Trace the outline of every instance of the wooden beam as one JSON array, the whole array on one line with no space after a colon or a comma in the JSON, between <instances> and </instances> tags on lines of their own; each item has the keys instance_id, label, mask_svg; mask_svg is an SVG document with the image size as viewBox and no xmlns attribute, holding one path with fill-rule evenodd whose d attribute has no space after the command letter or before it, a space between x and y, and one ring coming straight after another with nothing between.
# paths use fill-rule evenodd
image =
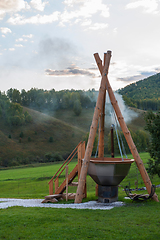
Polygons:
<instances>
[{"instance_id":1,"label":"wooden beam","mask_svg":"<svg viewBox=\"0 0 160 240\"><path fill-rule=\"evenodd\" d=\"M118 120L122 130L127 142L131 152L136 162L136 163L141 175L147 190L150 195L151 192L152 184L149 177L147 172L144 166L143 162L140 157L136 147L134 143L129 130L128 129L121 112L114 94L109 82L108 79L107 75L103 76L105 77L107 86L107 90L111 101L111 103L114 109ZM98 58L97 59L95 58L98 67L103 77L102 67L103 69L102 63L100 62ZM152 198L152 199L158 202L159 202L158 197L155 192Z\"/></svg>"},{"instance_id":2,"label":"wooden beam","mask_svg":"<svg viewBox=\"0 0 160 240\"><path fill-rule=\"evenodd\" d=\"M68 201L68 165L66 165L66 201Z\"/></svg>"},{"instance_id":3,"label":"wooden beam","mask_svg":"<svg viewBox=\"0 0 160 240\"><path fill-rule=\"evenodd\" d=\"M97 129L98 121L100 113L101 113L103 100L104 98L104 94L106 90L106 77L105 77L108 73L109 66L110 62L111 55L111 51L108 51L106 55L106 60L102 76L102 78L100 87L97 101L93 117L92 124L90 130L90 132L86 149L83 163L82 164L81 172L80 176L79 183L76 194L75 203L79 203L82 201L85 184L85 181L87 173L91 155L92 154L93 144L94 142ZM98 55L97 53L94 55ZM99 65L101 65L100 63Z\"/></svg>"}]
</instances>

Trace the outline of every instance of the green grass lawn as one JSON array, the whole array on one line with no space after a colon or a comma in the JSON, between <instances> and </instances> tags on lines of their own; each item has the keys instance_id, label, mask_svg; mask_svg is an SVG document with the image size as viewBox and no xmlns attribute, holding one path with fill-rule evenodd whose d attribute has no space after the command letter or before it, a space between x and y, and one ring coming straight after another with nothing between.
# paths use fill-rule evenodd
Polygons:
<instances>
[{"instance_id":1,"label":"green grass lawn","mask_svg":"<svg viewBox=\"0 0 160 240\"><path fill-rule=\"evenodd\" d=\"M42 198L49 194L49 188L48 183L50 179L54 174L58 170L62 163L53 164L47 165L43 164L37 167L27 167L14 169L2 170L0 172L0 197L26 198ZM128 174L121 184L124 187L130 183L131 188L135 188L135 183L138 179L138 187L144 186L143 181L137 168L135 163L133 163ZM95 194L95 182L87 175L87 194L89 198L94 198ZM148 158L149 158L149 154L147 153L140 154L145 166ZM152 183L156 185L160 183L160 179L156 176L152 179ZM73 169L76 164L76 159L69 164L69 172ZM60 184L65 178L65 171L59 180ZM119 197L121 194L125 195L122 186L119 190ZM70 187L69 190L71 192L76 192L76 187ZM132 158L132 155L128 155L129 158ZM77 178L74 180L77 181Z\"/></svg>"},{"instance_id":2,"label":"green grass lawn","mask_svg":"<svg viewBox=\"0 0 160 240\"><path fill-rule=\"evenodd\" d=\"M111 209L113 210L80 210L66 209L30 208L14 207L0 210L1 217L0 232L0 239L10 239L14 240L21 239L83 239L130 239L143 239L145 240L160 239L160 234L159 230L160 226L160 204L152 202L148 202L144 203L129 203L122 207Z\"/></svg>"},{"instance_id":3,"label":"green grass lawn","mask_svg":"<svg viewBox=\"0 0 160 240\"><path fill-rule=\"evenodd\" d=\"M125 202L124 207L119 207L109 210L87 210L39 208L33 208L13 207L6 209L0 209L0 239L62 239L134 239L143 239L147 240L154 239L160 239L160 203L155 202L150 200L146 202L133 202L128 199L124 199L126 195L122 187L119 187L119 200ZM30 167L14 169L2 170L0 172L0 197L21 198L44 198L45 195L48 195L49 190L48 183L50 177L54 174L61 164L44 165L36 167ZM128 175L120 185L125 186L130 182L131 187L135 188L135 182L137 179L137 172L136 165L132 164L130 171ZM95 200L95 182L87 175L87 199L82 201ZM141 157L145 165L149 155L146 153L141 153ZM144 184L139 173L138 176L139 187L144 186ZM160 181L159 177L154 177L152 182L159 185ZM69 165L70 172L75 165L76 162L74 162ZM160 188L157 188L156 192L160 199ZM60 182L64 180L64 175L60 178ZM75 187L72 191L76 191ZM69 202L74 202L70 200Z\"/></svg>"}]
</instances>

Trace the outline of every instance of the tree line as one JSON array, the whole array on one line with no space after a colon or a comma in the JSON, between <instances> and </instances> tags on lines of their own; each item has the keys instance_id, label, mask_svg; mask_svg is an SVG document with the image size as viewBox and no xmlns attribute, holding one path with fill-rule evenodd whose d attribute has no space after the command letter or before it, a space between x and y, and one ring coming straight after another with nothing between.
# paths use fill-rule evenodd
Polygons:
<instances>
[{"instance_id":1,"label":"tree line","mask_svg":"<svg viewBox=\"0 0 160 240\"><path fill-rule=\"evenodd\" d=\"M26 110L24 113L23 108L19 103L15 102L10 102L8 98L5 94L0 92L0 116L5 122L7 124L11 126L18 126L23 125L29 122L31 122L32 119L30 115Z\"/></svg>"},{"instance_id":2,"label":"tree line","mask_svg":"<svg viewBox=\"0 0 160 240\"><path fill-rule=\"evenodd\" d=\"M124 100L127 105L133 107L138 108L144 110L151 110L156 111L160 109L160 73L157 74L142 80L136 82L126 86L126 87L123 88L118 90L118 94L119 92L123 97Z\"/></svg>"},{"instance_id":3,"label":"tree line","mask_svg":"<svg viewBox=\"0 0 160 240\"><path fill-rule=\"evenodd\" d=\"M21 93L19 90L10 88L7 92L7 96L12 103L18 103L24 106L35 109L41 111L55 111L59 109L73 109L73 110L77 116L81 113L82 108L87 108L94 107L96 103L96 92L94 89L86 91L80 90L67 90L55 91L55 89L49 90L45 90L41 89L33 88L27 91L23 89L22 88Z\"/></svg>"},{"instance_id":4,"label":"tree line","mask_svg":"<svg viewBox=\"0 0 160 240\"><path fill-rule=\"evenodd\" d=\"M145 100L138 99L134 100L136 99L128 98L127 96L123 95L123 99L128 106L136 108L143 110L149 110L158 111L160 108L160 100L156 100L152 99L154 100L144 99Z\"/></svg>"}]
</instances>

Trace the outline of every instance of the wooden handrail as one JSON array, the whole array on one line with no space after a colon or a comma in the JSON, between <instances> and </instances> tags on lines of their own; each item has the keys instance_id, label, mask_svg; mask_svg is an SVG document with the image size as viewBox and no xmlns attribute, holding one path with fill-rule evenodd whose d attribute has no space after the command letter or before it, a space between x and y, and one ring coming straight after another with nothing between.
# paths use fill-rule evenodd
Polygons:
<instances>
[{"instance_id":1,"label":"wooden handrail","mask_svg":"<svg viewBox=\"0 0 160 240\"><path fill-rule=\"evenodd\" d=\"M81 141L72 152L65 161L59 169L54 175L48 183L49 185L52 180L53 182L53 180L58 173L66 163L72 155L76 150L77 150L78 146L83 142ZM75 156L75 155L74 154L74 156Z\"/></svg>"},{"instance_id":2,"label":"wooden handrail","mask_svg":"<svg viewBox=\"0 0 160 240\"><path fill-rule=\"evenodd\" d=\"M66 168L66 167L71 161L77 153L79 151L76 151L66 165L61 171L58 175L54 181L55 183L56 180Z\"/></svg>"}]
</instances>

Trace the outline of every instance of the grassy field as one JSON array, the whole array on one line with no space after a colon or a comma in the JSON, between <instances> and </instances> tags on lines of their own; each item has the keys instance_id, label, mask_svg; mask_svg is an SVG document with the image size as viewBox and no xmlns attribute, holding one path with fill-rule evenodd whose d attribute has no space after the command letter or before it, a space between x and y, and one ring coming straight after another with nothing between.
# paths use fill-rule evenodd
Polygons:
<instances>
[{"instance_id":1,"label":"grassy field","mask_svg":"<svg viewBox=\"0 0 160 240\"><path fill-rule=\"evenodd\" d=\"M3 170L0 171L0 197L26 198L42 198L49 193L49 188L48 183L51 178L57 170L58 170L62 163L52 164L42 164L38 166L34 164L34 167L31 165L28 167ZM135 188L135 182L139 181L138 182L138 188L145 186L135 163L133 163L130 170L128 174L121 184L122 188L119 188L119 196L124 195L123 187L130 184L131 188ZM88 197L94 198L95 192L95 184L93 180L87 175L87 181ZM149 157L149 153L139 153L143 161L145 166L147 166L146 162ZM78 160L74 159L69 165L69 172L73 169L77 162L75 162ZM160 182L159 178L156 175L152 180L152 184L158 185ZM65 171L61 176L59 180L59 185L65 178ZM75 192L77 188L73 187L69 187L70 192ZM128 158L132 158L132 156L128 154Z\"/></svg>"},{"instance_id":2,"label":"grassy field","mask_svg":"<svg viewBox=\"0 0 160 240\"><path fill-rule=\"evenodd\" d=\"M0 239L34 239L104 239L143 239L147 240L160 238L160 234L159 230L160 226L160 204L149 200L148 202L133 202L130 200L124 198L126 195L121 186L119 189L119 200L125 202L125 206L103 211L104 210L96 210L50 209L14 207L6 209L0 209ZM2 170L0 172L0 197L21 198L44 198L45 195L48 195L48 183L49 179L59 167L60 163L56 164L46 165L14 169ZM137 174L136 165L133 163L128 176L123 181L121 185L127 185L129 181L132 187L135 187L135 182L137 179ZM91 178L87 175L87 199L85 201L96 199L95 194L95 184ZM141 157L146 165L148 153L141 153ZM139 173L138 175L139 187L144 185ZM70 171L75 166L76 162L72 162L69 166ZM155 176L153 183L158 184L160 180ZM158 188L156 192L160 199L160 188ZM60 181L63 181L64 176L61 177Z\"/></svg>"},{"instance_id":3,"label":"grassy field","mask_svg":"<svg viewBox=\"0 0 160 240\"><path fill-rule=\"evenodd\" d=\"M160 239L160 234L159 230L160 226L160 205L152 202L146 202L148 203L138 204L134 203L128 204L126 206L104 211L102 210L89 210L57 209L24 208L20 207L14 207L0 211L1 216L0 233L0 239L10 239L14 240L21 239L44 239L68 239L66 240L75 239L114 239L123 240L127 239L144 240Z\"/></svg>"}]
</instances>

